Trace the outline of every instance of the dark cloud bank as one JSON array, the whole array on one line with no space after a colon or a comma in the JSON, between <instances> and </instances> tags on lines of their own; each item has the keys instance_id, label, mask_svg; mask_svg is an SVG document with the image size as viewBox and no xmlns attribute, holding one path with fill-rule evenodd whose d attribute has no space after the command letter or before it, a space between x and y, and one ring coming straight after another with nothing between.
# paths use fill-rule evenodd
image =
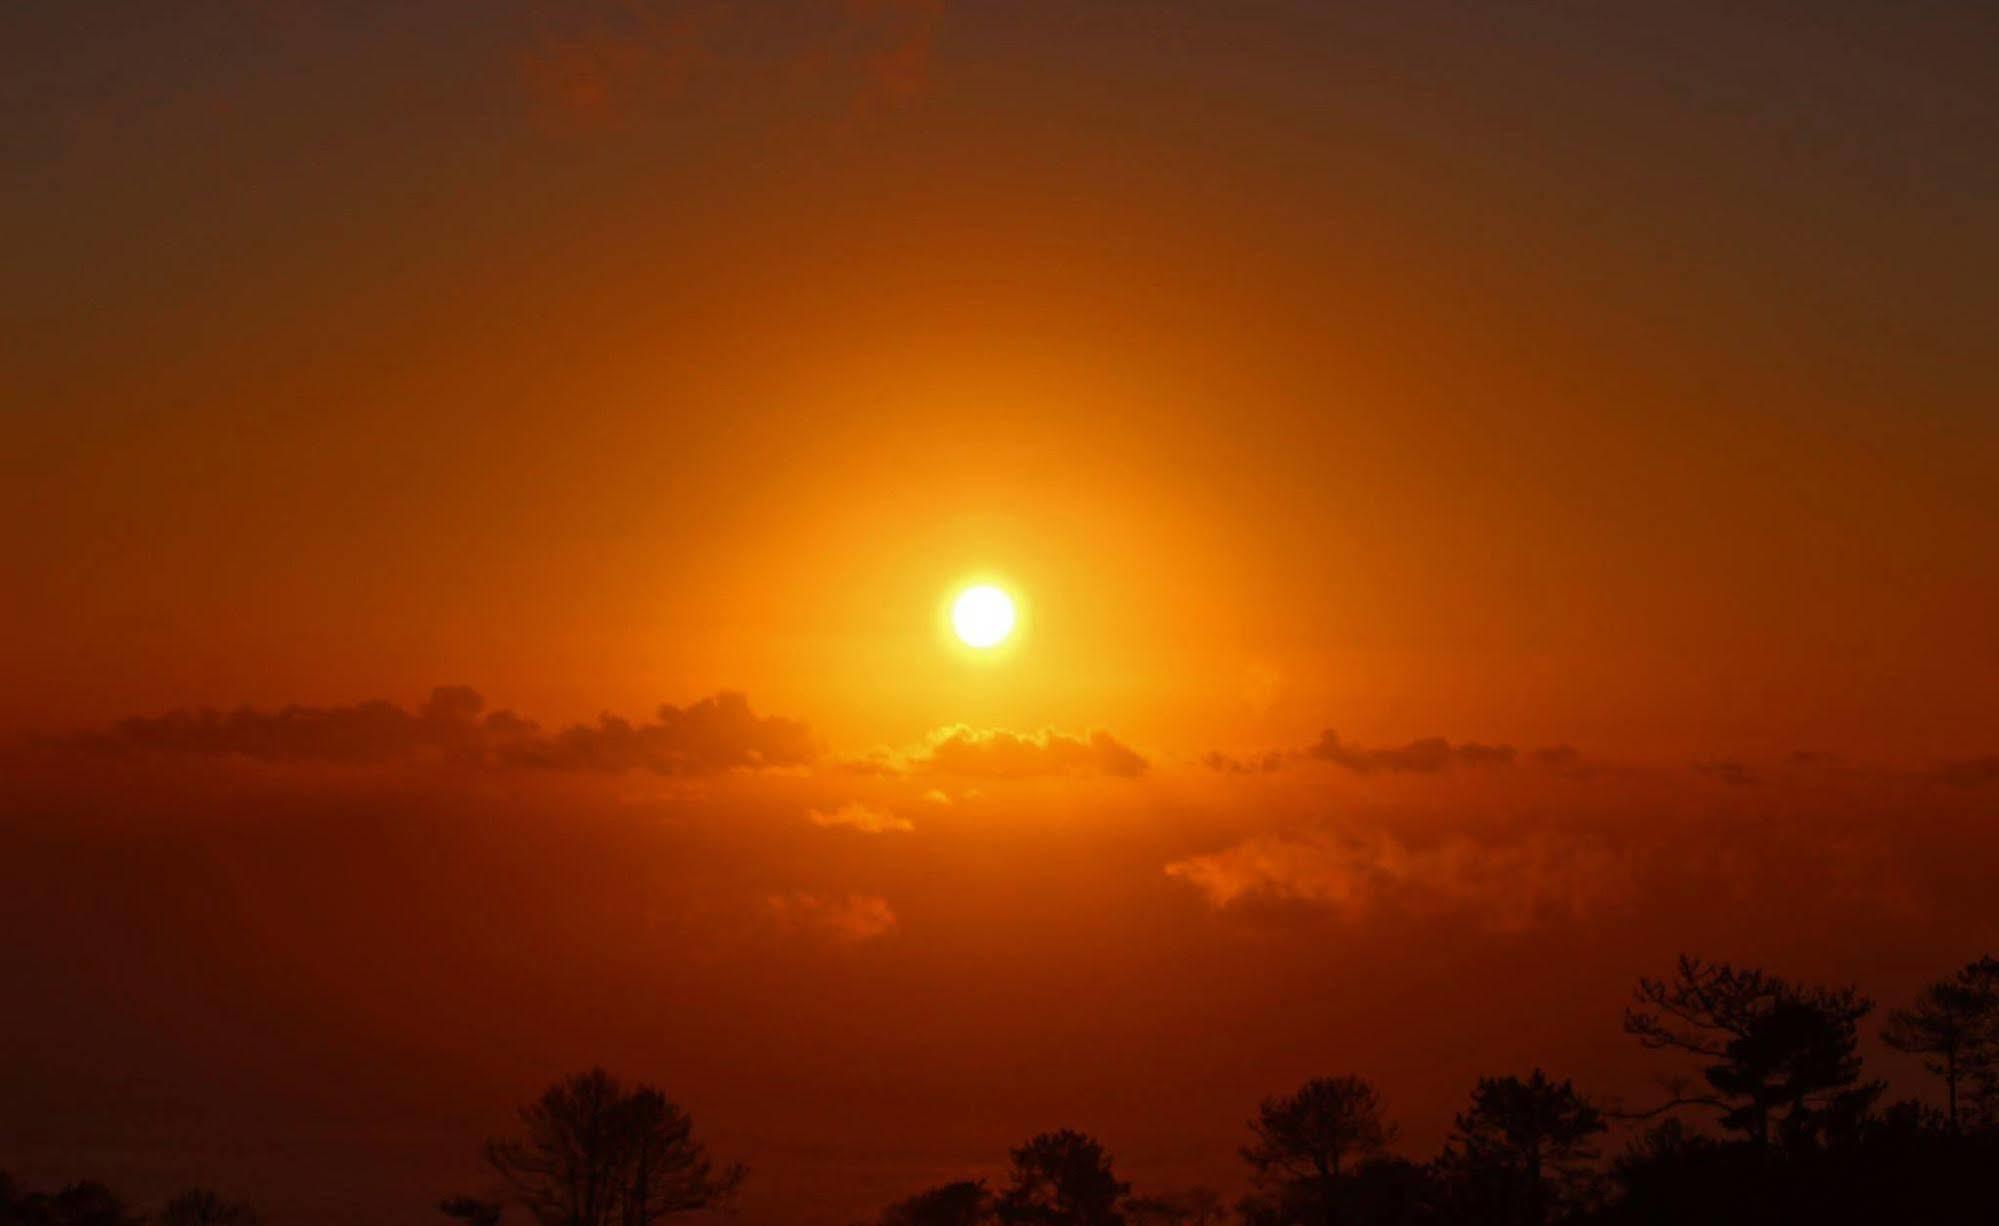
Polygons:
<instances>
[{"instance_id":1,"label":"dark cloud bank","mask_svg":"<svg viewBox=\"0 0 1999 1226\"><path fill-rule=\"evenodd\" d=\"M725 691L683 707L660 705L652 721L635 723L607 713L596 722L549 731L509 710L486 711L485 699L470 687L439 687L414 712L384 700L325 707L292 705L268 712L244 706L227 712L205 709L123 720L110 729L69 738L60 744L89 752L243 758L266 762L312 762L359 765L430 759L571 771L648 771L671 776L711 775L727 771L809 765L817 755L807 724L782 717L756 715L743 694Z\"/></svg>"},{"instance_id":2,"label":"dark cloud bank","mask_svg":"<svg viewBox=\"0 0 1999 1226\"><path fill-rule=\"evenodd\" d=\"M1490 745L1474 742L1452 742L1440 737L1424 737L1400 746L1365 748L1344 741L1333 729L1325 729L1313 743L1300 748L1268 751L1247 757L1237 757L1214 750L1201 759L1209 768L1226 773L1267 773L1306 763L1328 763L1359 774L1394 773L1435 774L1454 767L1504 767L1513 765L1521 756L1514 746L1504 744ZM1580 756L1574 748L1564 745L1535 750L1526 756L1534 765L1571 771L1580 765Z\"/></svg>"}]
</instances>

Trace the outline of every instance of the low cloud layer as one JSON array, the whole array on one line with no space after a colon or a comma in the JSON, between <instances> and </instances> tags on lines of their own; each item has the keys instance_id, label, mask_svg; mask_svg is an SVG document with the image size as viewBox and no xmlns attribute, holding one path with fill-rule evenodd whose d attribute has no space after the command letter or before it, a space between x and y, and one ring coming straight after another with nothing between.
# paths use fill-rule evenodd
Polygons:
<instances>
[{"instance_id":1,"label":"low cloud layer","mask_svg":"<svg viewBox=\"0 0 1999 1226\"><path fill-rule=\"evenodd\" d=\"M1256 836L1217 852L1189 857L1167 864L1165 874L1189 884L1217 909L1259 902L1303 903L1324 907L1352 920L1389 907L1423 914L1469 910L1500 930L1519 930L1538 922L1581 919L1612 906L1629 896L1630 868L1623 856L1598 839L1546 834L1487 840L1459 832L1421 844L1381 831L1345 832L1315 829Z\"/></svg>"},{"instance_id":2,"label":"low cloud layer","mask_svg":"<svg viewBox=\"0 0 1999 1226\"><path fill-rule=\"evenodd\" d=\"M858 802L851 802L835 808L810 810L807 815L810 822L818 827L850 829L865 834L879 834L912 831L915 827L914 822L887 809Z\"/></svg>"},{"instance_id":3,"label":"low cloud layer","mask_svg":"<svg viewBox=\"0 0 1999 1226\"><path fill-rule=\"evenodd\" d=\"M1512 766L1520 754L1512 745L1471 742L1453 743L1441 737L1422 738L1400 746L1365 748L1346 742L1332 729L1325 729L1313 743L1296 749L1267 751L1242 758L1213 750L1201 759L1210 769L1231 774L1268 773L1307 763L1328 763L1359 774L1392 773L1435 774L1457 766L1480 768ZM1530 758L1538 765L1572 769L1580 758L1576 751L1567 745L1532 752Z\"/></svg>"},{"instance_id":4,"label":"low cloud layer","mask_svg":"<svg viewBox=\"0 0 1999 1226\"><path fill-rule=\"evenodd\" d=\"M605 773L644 771L670 776L706 776L732 771L808 767L822 762L809 727L800 720L756 714L744 694L726 690L683 707L662 704L648 722L606 713L593 722L550 730L508 709L488 711L484 697L466 686L439 687L415 710L381 699L346 705L184 710L123 720L108 728L71 735L31 738L42 747L104 755L142 755L356 766L427 761L486 767ZM936 729L912 749L834 761L835 770L855 775L892 776L934 775L996 781L1098 776L1131 779L1148 772L1149 759L1104 729L1076 735L1050 729L1029 733L951 725ZM813 823L879 833L913 828L910 822L877 805L843 802L808 814Z\"/></svg>"},{"instance_id":5,"label":"low cloud layer","mask_svg":"<svg viewBox=\"0 0 1999 1226\"><path fill-rule=\"evenodd\" d=\"M1760 777L1746 764L1732 759L1696 762L1692 768L1698 773L1732 787L1754 787L1761 782Z\"/></svg>"},{"instance_id":6,"label":"low cloud layer","mask_svg":"<svg viewBox=\"0 0 1999 1226\"><path fill-rule=\"evenodd\" d=\"M1962 787L1972 787L1999 784L1999 754L1972 758L1952 760L1941 763L1935 770L1935 776L1943 782Z\"/></svg>"},{"instance_id":7,"label":"low cloud layer","mask_svg":"<svg viewBox=\"0 0 1999 1226\"><path fill-rule=\"evenodd\" d=\"M785 930L845 944L855 944L890 935L898 926L897 918L887 899L876 895L829 896L803 892L770 895L767 901L773 915Z\"/></svg>"},{"instance_id":8,"label":"low cloud layer","mask_svg":"<svg viewBox=\"0 0 1999 1226\"><path fill-rule=\"evenodd\" d=\"M1372 773L1377 771L1431 773L1443 770L1455 764L1470 766L1504 766L1513 764L1516 752L1510 745L1487 745L1471 742L1453 744L1439 737L1423 738L1399 747L1364 749L1343 742L1333 730L1328 729L1301 755L1307 759L1328 762L1359 773Z\"/></svg>"},{"instance_id":9,"label":"low cloud layer","mask_svg":"<svg viewBox=\"0 0 1999 1226\"><path fill-rule=\"evenodd\" d=\"M817 756L808 727L797 720L755 714L743 694L725 691L683 707L661 705L652 721L636 723L611 715L550 733L508 710L485 712L485 699L467 687L440 687L414 712L382 699L330 708L292 705L271 712L245 707L226 712L206 709L127 719L109 729L68 739L66 745L94 752L242 758L266 762L311 762L363 765L429 758L484 765L609 772L641 770L676 776L807 765Z\"/></svg>"},{"instance_id":10,"label":"low cloud layer","mask_svg":"<svg viewBox=\"0 0 1999 1226\"><path fill-rule=\"evenodd\" d=\"M1080 737L1049 730L1028 734L999 730L976 730L959 725L934 730L924 747L909 759L912 770L986 779L1018 779L1038 777L1102 775L1133 779L1149 769L1145 757L1101 729Z\"/></svg>"}]
</instances>

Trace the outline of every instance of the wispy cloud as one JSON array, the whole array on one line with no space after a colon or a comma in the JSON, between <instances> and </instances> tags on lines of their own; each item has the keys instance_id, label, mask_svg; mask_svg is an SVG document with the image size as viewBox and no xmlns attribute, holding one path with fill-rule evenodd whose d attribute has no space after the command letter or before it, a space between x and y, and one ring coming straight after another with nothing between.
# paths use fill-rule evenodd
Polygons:
<instances>
[{"instance_id":1,"label":"wispy cloud","mask_svg":"<svg viewBox=\"0 0 1999 1226\"><path fill-rule=\"evenodd\" d=\"M887 809L868 805L860 802L851 802L836 808L808 810L808 818L812 824L822 827L851 829L866 834L878 834L912 831L916 823Z\"/></svg>"},{"instance_id":2,"label":"wispy cloud","mask_svg":"<svg viewBox=\"0 0 1999 1226\"><path fill-rule=\"evenodd\" d=\"M849 944L864 942L890 935L898 929L898 919L888 901L881 896L856 894L832 896L803 892L768 895L767 905L781 926L787 930Z\"/></svg>"},{"instance_id":3,"label":"wispy cloud","mask_svg":"<svg viewBox=\"0 0 1999 1226\"><path fill-rule=\"evenodd\" d=\"M1462 833L1419 844L1382 831L1354 832L1314 829L1255 836L1222 850L1170 862L1163 871L1197 889L1210 904L1220 909L1257 901L1295 902L1322 907L1353 919L1390 906L1420 912L1469 911L1499 929L1518 930L1540 922L1578 918L1608 908L1627 895L1631 870L1623 857L1600 840L1545 834L1484 841Z\"/></svg>"}]
</instances>

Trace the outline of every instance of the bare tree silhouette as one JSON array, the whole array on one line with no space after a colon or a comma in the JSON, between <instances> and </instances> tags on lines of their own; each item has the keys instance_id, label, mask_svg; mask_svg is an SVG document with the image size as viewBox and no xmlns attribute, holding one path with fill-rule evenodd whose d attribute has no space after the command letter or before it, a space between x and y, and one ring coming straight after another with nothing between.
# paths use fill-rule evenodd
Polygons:
<instances>
[{"instance_id":1,"label":"bare tree silhouette","mask_svg":"<svg viewBox=\"0 0 1999 1226\"><path fill-rule=\"evenodd\" d=\"M259 1216L252 1207L243 1203L227 1201L212 1190L204 1188L189 1188L168 1201L155 1217L159 1226L257 1226Z\"/></svg>"},{"instance_id":2,"label":"bare tree silhouette","mask_svg":"<svg viewBox=\"0 0 1999 1226\"><path fill-rule=\"evenodd\" d=\"M103 1184L93 1180L68 1184L52 1195L21 1190L6 1173L0 1172L0 1226L138 1226L142 1219L129 1210L123 1200Z\"/></svg>"},{"instance_id":3,"label":"bare tree silhouette","mask_svg":"<svg viewBox=\"0 0 1999 1226\"><path fill-rule=\"evenodd\" d=\"M739 1164L718 1169L692 1134L692 1119L657 1090L641 1085L629 1093L603 1069L593 1069L555 1084L520 1112L525 1139L489 1141L484 1152L489 1163L542 1226L648 1226L662 1217L715 1206L732 1195L746 1174ZM445 1203L469 1209L480 1202L461 1200Z\"/></svg>"},{"instance_id":4,"label":"bare tree silhouette","mask_svg":"<svg viewBox=\"0 0 1999 1226\"><path fill-rule=\"evenodd\" d=\"M1995 1108L1999 1108L1999 1079L1999 960L1988 955L1962 968L1954 977L1926 985L1911 1008L1893 1011L1882 1031L1883 1041L1897 1050L1924 1056L1924 1068L1943 1079L1946 1091L1946 1115L1952 1131L1962 1130L1961 1087L1968 1088L1972 1119L1981 1126L1994 1123Z\"/></svg>"},{"instance_id":5,"label":"bare tree silhouette","mask_svg":"<svg viewBox=\"0 0 1999 1226\"><path fill-rule=\"evenodd\" d=\"M1347 1166L1381 1152L1394 1138L1397 1128L1385 1119L1379 1092L1364 1078L1350 1075L1312 1079L1291 1095L1266 1098L1249 1125L1257 1140L1240 1151L1260 1183L1285 1182L1309 1184L1315 1191L1320 1220L1328 1226L1337 1221L1338 1182Z\"/></svg>"},{"instance_id":6,"label":"bare tree silhouette","mask_svg":"<svg viewBox=\"0 0 1999 1226\"><path fill-rule=\"evenodd\" d=\"M437 1207L441 1212L469 1226L497 1226L503 1212L503 1207L499 1202L467 1197L455 1197L442 1200Z\"/></svg>"},{"instance_id":7,"label":"bare tree silhouette","mask_svg":"<svg viewBox=\"0 0 1999 1226\"><path fill-rule=\"evenodd\" d=\"M161 1226L256 1226L260 1216L249 1204L229 1201L206 1188L190 1188L167 1201L158 1212L149 1217L131 1212L117 1194L100 1182L86 1181L69 1184L52 1195L25 1191L5 1172L0 1170L0 1226L138 1226L149 1221Z\"/></svg>"},{"instance_id":8,"label":"bare tree silhouette","mask_svg":"<svg viewBox=\"0 0 1999 1226\"><path fill-rule=\"evenodd\" d=\"M1216 1226L1227 1219L1228 1211L1217 1191L1204 1186L1195 1186L1180 1192L1133 1197L1125 1201L1124 1212L1128 1226Z\"/></svg>"},{"instance_id":9,"label":"bare tree silhouette","mask_svg":"<svg viewBox=\"0 0 1999 1226\"><path fill-rule=\"evenodd\" d=\"M626 1146L621 1219L623 1226L647 1226L663 1217L707 1207L732 1194L745 1176L745 1168L735 1164L717 1171L701 1144L692 1137L692 1122L688 1115L656 1089L640 1085L621 1104L617 1119Z\"/></svg>"}]
</instances>

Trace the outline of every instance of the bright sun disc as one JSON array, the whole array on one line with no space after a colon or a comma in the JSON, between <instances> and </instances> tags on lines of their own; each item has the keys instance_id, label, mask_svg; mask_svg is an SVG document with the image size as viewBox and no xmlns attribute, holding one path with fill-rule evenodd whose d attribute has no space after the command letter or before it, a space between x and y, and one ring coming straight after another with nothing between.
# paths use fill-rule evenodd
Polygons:
<instances>
[{"instance_id":1,"label":"bright sun disc","mask_svg":"<svg viewBox=\"0 0 1999 1226\"><path fill-rule=\"evenodd\" d=\"M989 648L1002 642L1011 632L1015 623L1015 610L1012 600L1001 590L988 584L968 588L958 596L952 608L952 624L957 635L966 645L977 648Z\"/></svg>"}]
</instances>

